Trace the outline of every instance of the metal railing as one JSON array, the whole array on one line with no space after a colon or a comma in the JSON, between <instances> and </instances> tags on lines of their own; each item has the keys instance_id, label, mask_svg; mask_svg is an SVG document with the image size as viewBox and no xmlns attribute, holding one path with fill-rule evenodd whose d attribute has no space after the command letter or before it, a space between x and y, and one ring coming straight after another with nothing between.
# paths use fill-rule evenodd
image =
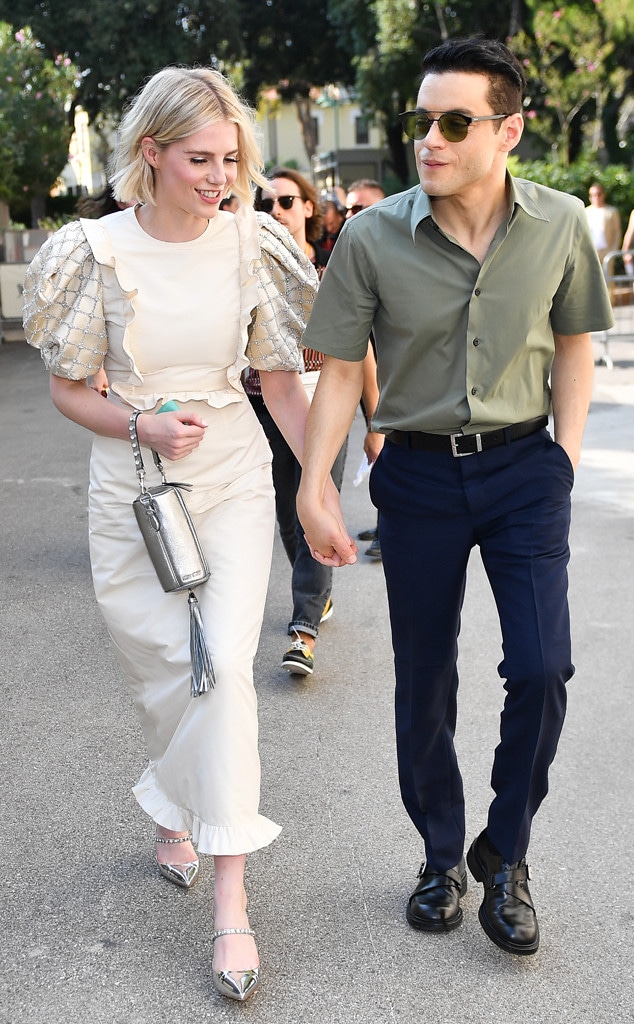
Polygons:
<instances>
[{"instance_id":1,"label":"metal railing","mask_svg":"<svg viewBox=\"0 0 634 1024\"><path fill-rule=\"evenodd\" d=\"M623 260L624 255L632 255L634 261L634 250L628 250L614 250L607 253L602 262L604 276L606 281L615 318L615 327L601 333L598 339L603 349L598 363L613 370L613 361L609 352L610 339L617 337L634 340L634 274L627 272L634 267L634 262L627 264Z\"/></svg>"}]
</instances>

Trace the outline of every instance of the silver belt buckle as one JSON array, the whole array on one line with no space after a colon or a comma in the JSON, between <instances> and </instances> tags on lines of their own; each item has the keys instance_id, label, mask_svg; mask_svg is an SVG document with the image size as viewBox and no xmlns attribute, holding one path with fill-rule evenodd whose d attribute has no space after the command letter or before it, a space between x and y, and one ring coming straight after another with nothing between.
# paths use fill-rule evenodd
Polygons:
<instances>
[{"instance_id":1,"label":"silver belt buckle","mask_svg":"<svg viewBox=\"0 0 634 1024\"><path fill-rule=\"evenodd\" d=\"M451 448L453 457L456 458L468 456L482 452L483 448L482 443L482 438L480 433L473 435L466 435L462 433L456 433L450 435ZM463 438L465 437L475 437L476 443L476 450L467 452L458 452L457 439Z\"/></svg>"}]
</instances>

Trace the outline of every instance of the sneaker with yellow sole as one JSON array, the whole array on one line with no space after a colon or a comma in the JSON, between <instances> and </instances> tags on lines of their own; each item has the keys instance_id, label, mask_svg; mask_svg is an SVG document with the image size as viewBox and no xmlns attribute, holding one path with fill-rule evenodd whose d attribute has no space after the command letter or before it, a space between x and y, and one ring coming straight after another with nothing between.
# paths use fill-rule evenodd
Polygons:
<instances>
[{"instance_id":1,"label":"sneaker with yellow sole","mask_svg":"<svg viewBox=\"0 0 634 1024\"><path fill-rule=\"evenodd\" d=\"M287 669L291 674L308 675L312 675L314 670L314 656L308 645L299 638L292 642L285 654L282 661L282 668Z\"/></svg>"}]
</instances>

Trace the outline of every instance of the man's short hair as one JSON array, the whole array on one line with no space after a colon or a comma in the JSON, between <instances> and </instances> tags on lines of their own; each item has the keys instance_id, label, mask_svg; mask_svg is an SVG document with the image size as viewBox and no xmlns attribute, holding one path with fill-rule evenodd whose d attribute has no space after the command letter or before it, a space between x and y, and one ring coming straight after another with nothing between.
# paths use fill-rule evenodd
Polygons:
<instances>
[{"instance_id":1,"label":"man's short hair","mask_svg":"<svg viewBox=\"0 0 634 1024\"><path fill-rule=\"evenodd\" d=\"M364 188L380 191L384 197L385 195L384 190L380 183L374 179L362 178L354 181L349 185L347 191L348 193L357 191Z\"/></svg>"},{"instance_id":2,"label":"man's short hair","mask_svg":"<svg viewBox=\"0 0 634 1024\"><path fill-rule=\"evenodd\" d=\"M521 64L510 50L500 41L477 37L449 40L430 50L423 59L422 70L422 80L429 74L441 74L449 72L463 72L485 75L489 80L489 101L494 113L512 113L521 112L523 95L526 84L526 80Z\"/></svg>"}]
</instances>

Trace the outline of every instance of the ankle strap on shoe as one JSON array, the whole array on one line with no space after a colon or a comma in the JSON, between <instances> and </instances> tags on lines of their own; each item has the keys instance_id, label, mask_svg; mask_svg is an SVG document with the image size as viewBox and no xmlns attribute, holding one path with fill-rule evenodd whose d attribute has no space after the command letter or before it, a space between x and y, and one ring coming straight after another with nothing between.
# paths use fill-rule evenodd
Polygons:
<instances>
[{"instance_id":1,"label":"ankle strap on shoe","mask_svg":"<svg viewBox=\"0 0 634 1024\"><path fill-rule=\"evenodd\" d=\"M241 934L255 936L255 932L249 928L225 928L213 932L211 937L213 941L222 936L234 934Z\"/></svg>"},{"instance_id":2,"label":"ankle strap on shoe","mask_svg":"<svg viewBox=\"0 0 634 1024\"><path fill-rule=\"evenodd\" d=\"M528 865L522 864L510 866L490 876L488 888L497 888L509 895L514 897L532 908L533 904L526 882L530 879Z\"/></svg>"},{"instance_id":3,"label":"ankle strap on shoe","mask_svg":"<svg viewBox=\"0 0 634 1024\"><path fill-rule=\"evenodd\" d=\"M167 844L178 844L186 842L191 842L192 840L191 834L188 833L186 836L174 838L167 838L156 836L155 841L156 843Z\"/></svg>"},{"instance_id":4,"label":"ankle strap on shoe","mask_svg":"<svg viewBox=\"0 0 634 1024\"><path fill-rule=\"evenodd\" d=\"M528 866L525 862L513 865L508 865L501 870L491 875L488 882L489 887L499 885L507 882L514 883L518 883L530 880L530 875Z\"/></svg>"}]
</instances>

